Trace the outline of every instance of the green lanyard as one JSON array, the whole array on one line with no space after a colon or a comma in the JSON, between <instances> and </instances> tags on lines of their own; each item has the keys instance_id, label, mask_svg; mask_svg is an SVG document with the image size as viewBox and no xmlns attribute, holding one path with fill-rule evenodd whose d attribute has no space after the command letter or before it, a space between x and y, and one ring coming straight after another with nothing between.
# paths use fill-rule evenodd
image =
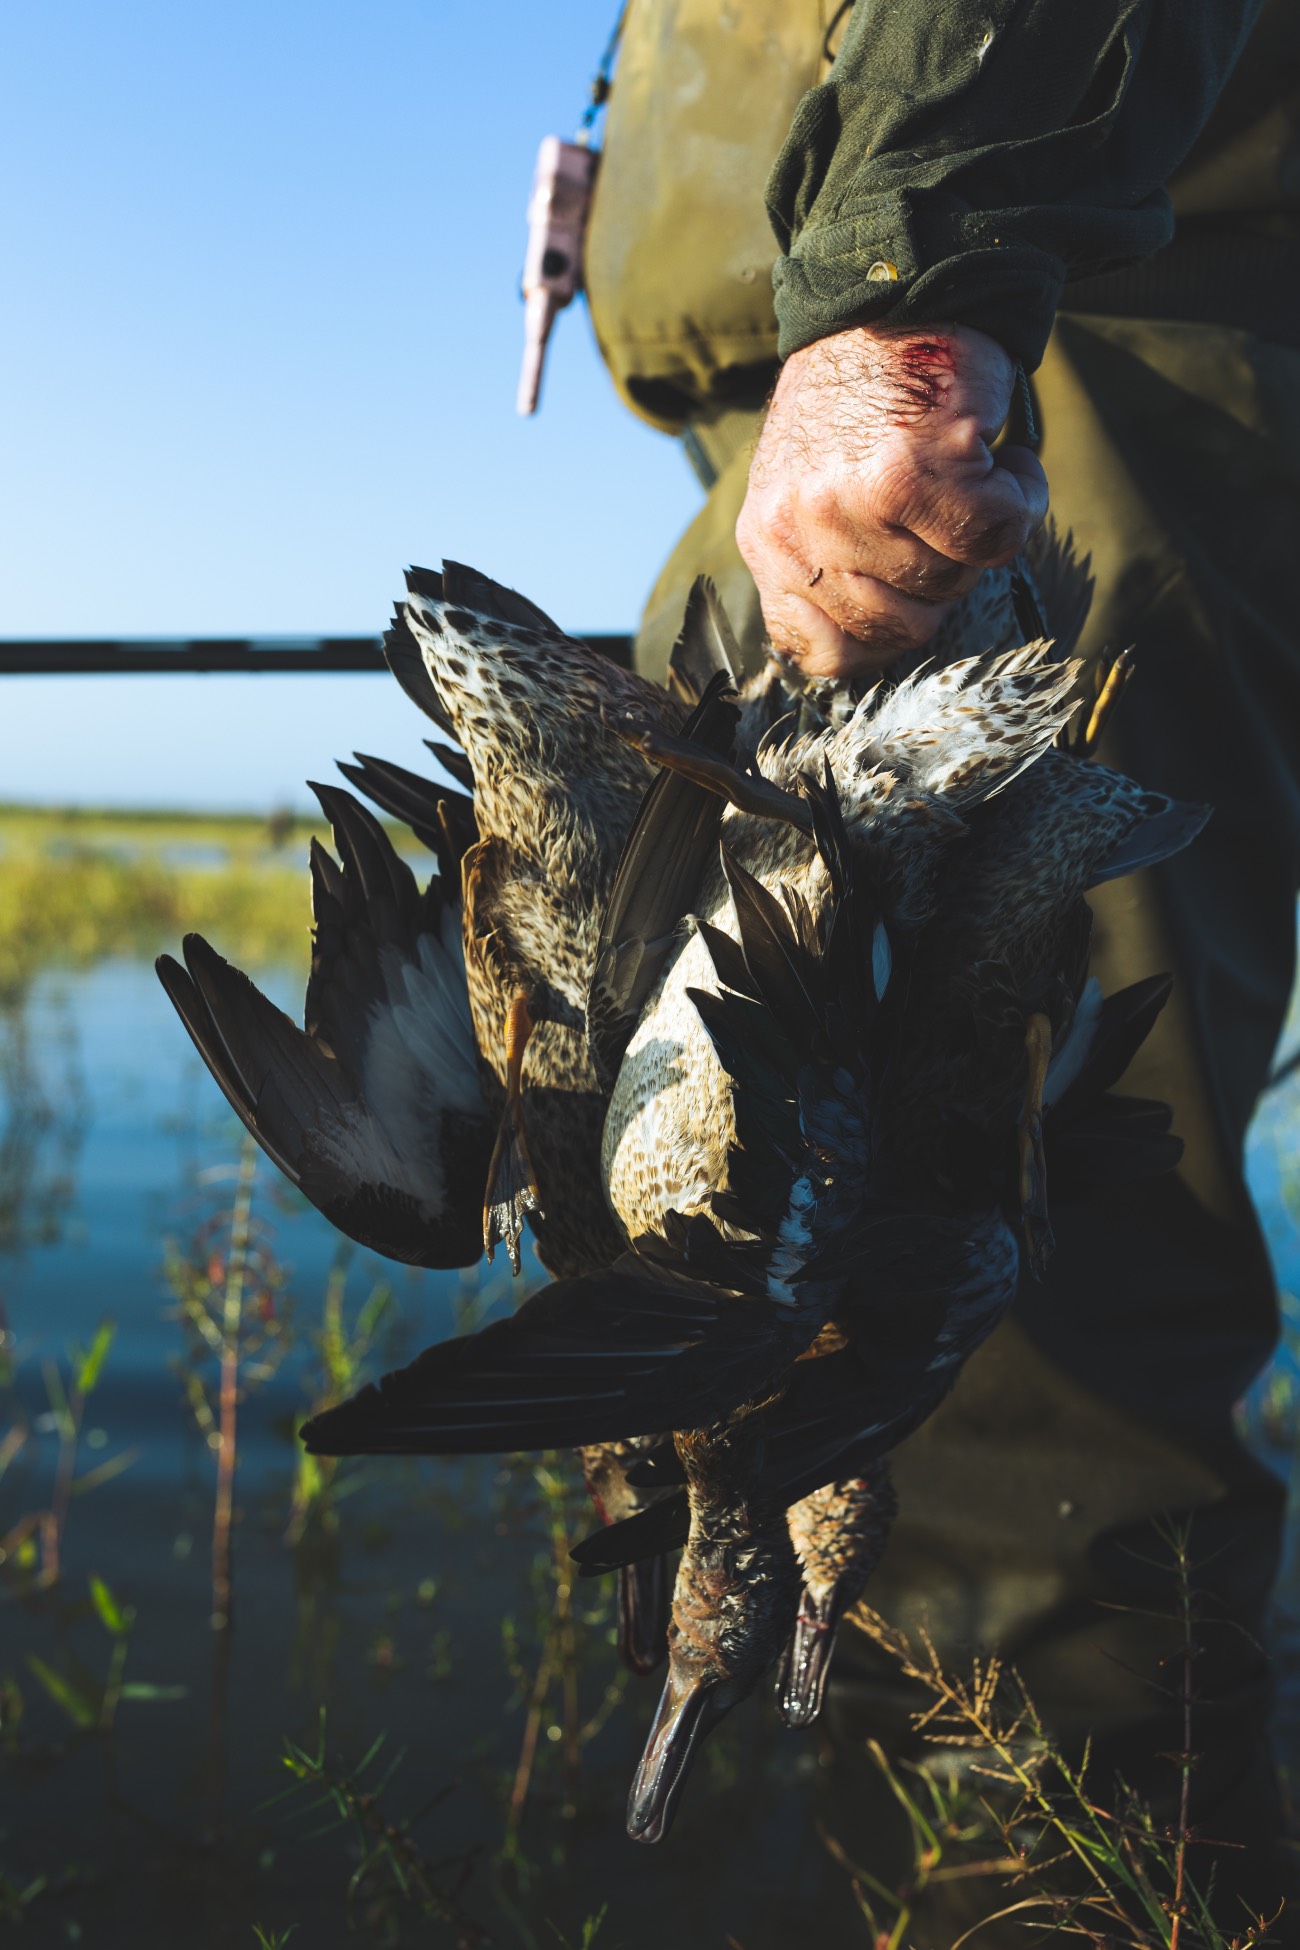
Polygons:
<instances>
[{"instance_id":1,"label":"green lanyard","mask_svg":"<svg viewBox=\"0 0 1300 1950\"><path fill-rule=\"evenodd\" d=\"M588 104L582 118L575 140L583 146L590 146L595 123L610 96L612 85L612 72L631 0L623 0L596 72L590 85Z\"/></svg>"}]
</instances>

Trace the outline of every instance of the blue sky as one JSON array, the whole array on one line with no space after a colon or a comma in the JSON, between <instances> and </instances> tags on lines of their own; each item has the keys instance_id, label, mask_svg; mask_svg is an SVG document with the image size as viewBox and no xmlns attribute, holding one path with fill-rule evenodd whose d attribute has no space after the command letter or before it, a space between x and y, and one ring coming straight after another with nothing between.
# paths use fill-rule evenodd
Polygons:
<instances>
[{"instance_id":1,"label":"blue sky","mask_svg":"<svg viewBox=\"0 0 1300 1950\"><path fill-rule=\"evenodd\" d=\"M512 411L522 323L517 291L533 157L543 134L573 132L616 0L478 7L465 0L204 0L184 8L154 0L48 0L6 10L0 97L0 167L9 192L0 208L0 637L378 632L408 562L457 556L521 588L576 630L625 629L699 496L678 447L630 418L605 379L580 305L558 322L540 417L521 423ZM355 744L416 763L423 729L388 679L0 679L0 799L260 807L302 798L300 780Z\"/></svg>"}]
</instances>

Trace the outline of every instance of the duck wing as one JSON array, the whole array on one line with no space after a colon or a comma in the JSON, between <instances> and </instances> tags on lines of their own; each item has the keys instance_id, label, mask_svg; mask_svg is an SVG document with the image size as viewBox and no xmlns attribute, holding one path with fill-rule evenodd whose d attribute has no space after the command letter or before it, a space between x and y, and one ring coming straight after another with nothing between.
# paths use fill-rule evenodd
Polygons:
<instances>
[{"instance_id":1,"label":"duck wing","mask_svg":"<svg viewBox=\"0 0 1300 1950\"><path fill-rule=\"evenodd\" d=\"M814 1338L824 1320L832 1288L802 1284L799 1263L855 1213L870 1141L859 1105L868 1064L860 1038L878 1018L870 962L872 906L863 888L857 891L832 784L806 786L819 846L837 893L835 916L822 934L801 905L783 906L724 852L724 865L735 898L740 944L718 942L722 981L742 985L722 995L691 993L737 1093L737 1133L746 1150L746 1173L731 1172L751 1219L748 1241L727 1240L710 1218L667 1215L664 1236L648 1232L603 1272L558 1281L505 1321L430 1349L409 1366L311 1422L303 1432L309 1447L322 1453L454 1453L584 1445L705 1426L769 1391Z\"/></svg>"},{"instance_id":2,"label":"duck wing","mask_svg":"<svg viewBox=\"0 0 1300 1950\"><path fill-rule=\"evenodd\" d=\"M704 873L713 860L724 804L721 798L677 771L660 771L645 794L620 857L597 944L587 1006L587 1038L598 1073L612 1084L631 1036L667 962L682 922L692 907ZM730 759L739 718L729 674L719 669L707 679L700 700L680 735ZM691 594L696 607L701 584Z\"/></svg>"},{"instance_id":3,"label":"duck wing","mask_svg":"<svg viewBox=\"0 0 1300 1950\"><path fill-rule=\"evenodd\" d=\"M343 864L314 841L311 858L315 936L302 1031L198 934L186 937L184 967L167 955L158 959L158 975L196 1046L235 1111L274 1162L338 1228L362 1244L397 1260L434 1267L473 1265L482 1254L478 1216L496 1122L484 1098L467 1000L458 903L436 877L422 894L372 814L340 788L317 786Z\"/></svg>"},{"instance_id":4,"label":"duck wing","mask_svg":"<svg viewBox=\"0 0 1300 1950\"><path fill-rule=\"evenodd\" d=\"M1049 1182L1053 1198L1064 1201L1083 1197L1120 1180L1157 1175L1174 1168L1182 1158L1183 1142L1171 1131L1172 1109L1165 1102L1121 1094L1114 1089L1153 1026L1172 990L1172 976L1154 975L1102 999L1095 979L1087 986L1070 1033L1050 1066L1045 1087L1044 1132Z\"/></svg>"},{"instance_id":5,"label":"duck wing","mask_svg":"<svg viewBox=\"0 0 1300 1950\"><path fill-rule=\"evenodd\" d=\"M479 838L472 800L472 784L462 752L428 739L427 746L439 763L466 787L463 793L449 794L429 780L389 761L357 752L352 763L339 761L339 769L353 786L392 817L404 823L437 858L444 884L454 886L458 878L460 857Z\"/></svg>"},{"instance_id":6,"label":"duck wing","mask_svg":"<svg viewBox=\"0 0 1300 1950\"><path fill-rule=\"evenodd\" d=\"M764 1457L757 1495L786 1508L833 1482L864 1473L920 1426L948 1393L969 1356L1000 1320L1015 1292L1016 1248L1009 1230L1003 1225L998 1277L981 1288L970 1282L957 1305L939 1277L927 1286L923 1271L900 1263L902 1282L890 1299L858 1312L846 1344L823 1356L797 1361L783 1397L764 1412ZM646 1508L581 1540L570 1553L584 1576L598 1576L683 1546L689 1529L688 1497L683 1487ZM630 1469L628 1478L637 1488L670 1491L684 1479L676 1452L665 1444Z\"/></svg>"},{"instance_id":7,"label":"duck wing","mask_svg":"<svg viewBox=\"0 0 1300 1950\"><path fill-rule=\"evenodd\" d=\"M581 1446L713 1423L762 1390L816 1333L815 1321L795 1327L764 1299L761 1273L742 1250L728 1248L708 1221L697 1219L672 1227L674 1242L648 1237L601 1273L555 1282L524 1304L512 1317L425 1350L415 1361L306 1423L301 1433L310 1452L322 1454L454 1454Z\"/></svg>"}]
</instances>

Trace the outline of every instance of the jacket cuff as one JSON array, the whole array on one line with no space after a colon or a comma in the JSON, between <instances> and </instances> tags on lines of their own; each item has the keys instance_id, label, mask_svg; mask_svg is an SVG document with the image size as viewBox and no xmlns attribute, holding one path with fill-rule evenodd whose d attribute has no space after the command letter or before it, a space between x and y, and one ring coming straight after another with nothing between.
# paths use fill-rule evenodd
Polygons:
<instances>
[{"instance_id":1,"label":"jacket cuff","mask_svg":"<svg viewBox=\"0 0 1300 1950\"><path fill-rule=\"evenodd\" d=\"M781 359L817 339L856 325L876 323L902 327L952 323L967 325L995 338L1030 371L1040 363L1060 300L1066 267L1058 256L1028 244L951 234L929 251L921 249L914 220L901 197L884 209L879 199L869 213L807 227L774 268L773 277ZM955 229L987 228L990 220L972 214Z\"/></svg>"}]
</instances>

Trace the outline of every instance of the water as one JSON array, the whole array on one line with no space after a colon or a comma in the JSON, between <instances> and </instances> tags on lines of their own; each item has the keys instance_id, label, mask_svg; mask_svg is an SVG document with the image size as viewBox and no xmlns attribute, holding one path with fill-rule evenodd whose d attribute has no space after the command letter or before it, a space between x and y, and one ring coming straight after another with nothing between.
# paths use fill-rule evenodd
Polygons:
<instances>
[{"instance_id":1,"label":"water","mask_svg":"<svg viewBox=\"0 0 1300 1950\"><path fill-rule=\"evenodd\" d=\"M738 1711L711 1743L669 1848L639 1851L622 1838L622 1803L657 1688L634 1683L583 1751L580 1779L565 1778L557 1690L548 1698L513 1865L498 1860L554 1587L546 1514L532 1479L494 1464L367 1465L333 1528L288 1545L295 1462L293 1419L308 1403L323 1293L340 1248L337 1235L262 1163L255 1198L295 1297L297 1341L276 1374L241 1404L233 1634L215 1636L210 1625L214 1467L170 1365L184 1342L162 1274L163 1237L185 1241L231 1194L240 1137L147 966L109 962L83 975L42 979L2 1050L8 1119L0 1135L0 1293L18 1356L17 1391L37 1429L0 1486L0 1529L48 1500L58 1447L43 1372L111 1316L117 1335L85 1418L80 1470L132 1453L130 1467L71 1501L59 1589L0 1605L0 1684L16 1678L26 1707L14 1754L0 1767L0 1870L13 1893L48 1883L20 1907L22 1944L253 1950L254 1930L298 1927L295 1946L457 1943L459 1930L394 1900L347 1917L344 1894L361 1852L347 1833L271 1800L289 1783L281 1761L285 1737L312 1746L324 1707L329 1749L355 1765L379 1733L407 1753L383 1800L397 1819L442 1796L412 1832L429 1861L449 1858L448 1881L470 1871L458 1901L500 1945L579 1943L585 1918L610 1905L597 1950L677 1943L773 1950L804 1940L866 1942L814 1834L819 1737L786 1734L767 1707ZM99 1693L112 1643L88 1596L92 1574L137 1611L124 1677L184 1696L122 1701L112 1738L77 1730L34 1675L31 1656ZM393 1281L401 1328L390 1355L450 1332L476 1284L457 1275L407 1272L356 1251L347 1270L349 1311L381 1280ZM1300 1251L1284 1191L1286 1155L1300 1100L1291 1090L1267 1101L1252 1138L1251 1173L1285 1287L1300 1287ZM1288 1422L1300 1387L1294 1333L1248 1417L1258 1439ZM606 1612L586 1628L578 1715L596 1717L616 1676ZM1283 1623L1300 1616L1295 1565L1288 1566ZM287 1008L295 985L281 977L264 985ZM582 1586L579 1608L602 1604L600 1588ZM508 1304L500 1281L479 1300Z\"/></svg>"},{"instance_id":2,"label":"water","mask_svg":"<svg viewBox=\"0 0 1300 1950\"><path fill-rule=\"evenodd\" d=\"M395 1818L445 1794L415 1833L430 1859L466 1857L473 1869L460 1901L500 1944L580 1942L584 1919L610 1903L609 1942L657 1946L688 1908L705 1941L757 1950L791 1941L823 1864L805 1810L798 1847L754 1852L807 1797L813 1749L777 1730L771 1713L737 1714L701 1768L696 1811L669 1853L634 1849L622 1836L622 1804L658 1686L635 1686L584 1750L580 1783L565 1780L554 1693L545 1713L514 1866L495 1867L553 1592L548 1525L527 1473L508 1481L497 1464L366 1465L363 1486L339 1505L337 1531L288 1547L297 1413L314 1360L307 1342L340 1241L329 1226L260 1164L257 1203L289 1274L301 1333L293 1354L240 1408L233 1630L225 1669L209 1621L214 1468L170 1364L184 1344L161 1273L163 1236L182 1239L230 1196L240 1137L147 966L109 962L84 975L43 979L7 1044L8 1124L0 1154L11 1183L0 1201L0 1293L19 1360L16 1389L37 1430L1 1486L0 1528L47 1501L58 1448L42 1373L111 1316L117 1335L85 1419L79 1470L132 1452L130 1468L71 1502L58 1591L0 1603L0 1681L16 1677L25 1703L19 1754L0 1766L0 1872L16 1890L45 1875L50 1885L22 1908L22 1943L210 1949L256 1944L253 1928L298 1926L304 1945L354 1944L343 1898L360 1853L342 1830L309 1839L322 1821L267 1802L288 1784L280 1759L286 1736L311 1746L325 1707L330 1750L357 1763L378 1733L409 1752L385 1796ZM185 1697L122 1702L112 1740L77 1730L32 1673L31 1656L99 1691L112 1645L87 1596L92 1574L137 1611L125 1676ZM350 1308L381 1278L395 1282L406 1350L449 1332L474 1282L394 1267L357 1251L347 1272ZM586 1585L578 1604L600 1612L584 1653L578 1707L589 1720L617 1680L604 1587ZM396 1903L355 1918L366 1943L455 1944L457 1930ZM291 983L269 979L267 991L292 1008ZM728 1791L713 1811L709 1783Z\"/></svg>"}]
</instances>

